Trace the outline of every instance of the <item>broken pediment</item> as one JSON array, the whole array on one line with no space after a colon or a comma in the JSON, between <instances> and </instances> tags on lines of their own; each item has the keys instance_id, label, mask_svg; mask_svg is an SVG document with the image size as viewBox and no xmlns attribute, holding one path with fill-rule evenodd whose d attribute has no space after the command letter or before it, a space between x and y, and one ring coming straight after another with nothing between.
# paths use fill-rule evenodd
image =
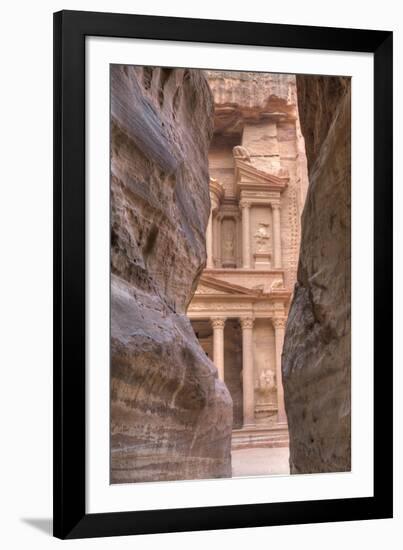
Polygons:
<instances>
[{"instance_id":1,"label":"broken pediment","mask_svg":"<svg viewBox=\"0 0 403 550\"><path fill-rule=\"evenodd\" d=\"M266 172L257 168L251 163L237 157L235 157L235 175L238 186L246 187L252 185L257 185L262 186L263 184L267 190L277 190L282 191L287 186L289 179L288 172L284 169L278 170L276 174Z\"/></svg>"},{"instance_id":2,"label":"broken pediment","mask_svg":"<svg viewBox=\"0 0 403 550\"><path fill-rule=\"evenodd\" d=\"M196 290L195 295L199 296L202 295L212 295L221 296L226 295L231 296L237 296L241 295L250 296L255 296L263 291L257 289L253 290L237 285L213 278L213 277L202 276L199 282L198 286Z\"/></svg>"}]
</instances>

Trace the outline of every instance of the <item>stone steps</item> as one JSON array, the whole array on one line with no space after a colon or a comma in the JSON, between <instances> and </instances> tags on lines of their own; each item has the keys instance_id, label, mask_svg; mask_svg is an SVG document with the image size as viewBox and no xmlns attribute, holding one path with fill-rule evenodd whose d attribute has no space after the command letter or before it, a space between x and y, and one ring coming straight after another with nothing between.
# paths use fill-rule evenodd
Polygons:
<instances>
[{"instance_id":1,"label":"stone steps","mask_svg":"<svg viewBox=\"0 0 403 550\"><path fill-rule=\"evenodd\" d=\"M269 448L280 447L289 447L289 442L288 429L286 423L273 426L254 426L233 430L232 435L232 449L234 450L250 448L265 447Z\"/></svg>"}]
</instances>

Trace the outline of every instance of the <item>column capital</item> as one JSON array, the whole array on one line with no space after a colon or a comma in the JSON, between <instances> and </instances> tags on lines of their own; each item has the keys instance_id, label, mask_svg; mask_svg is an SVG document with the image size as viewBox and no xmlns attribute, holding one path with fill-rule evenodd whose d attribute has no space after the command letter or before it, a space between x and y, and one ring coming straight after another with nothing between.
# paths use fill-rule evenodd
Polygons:
<instances>
[{"instance_id":1,"label":"column capital","mask_svg":"<svg viewBox=\"0 0 403 550\"><path fill-rule=\"evenodd\" d=\"M211 212L212 212L214 217L216 217L218 213L219 209L218 205L214 204L213 200L212 202L211 200Z\"/></svg>"},{"instance_id":2,"label":"column capital","mask_svg":"<svg viewBox=\"0 0 403 550\"><path fill-rule=\"evenodd\" d=\"M239 201L239 205L241 209L250 209L251 207L251 202L250 200L242 199Z\"/></svg>"},{"instance_id":3,"label":"column capital","mask_svg":"<svg viewBox=\"0 0 403 550\"><path fill-rule=\"evenodd\" d=\"M284 317L280 318L272 318L272 322L275 329L282 328L284 329L286 325L286 318Z\"/></svg>"},{"instance_id":4,"label":"column capital","mask_svg":"<svg viewBox=\"0 0 403 550\"><path fill-rule=\"evenodd\" d=\"M240 323L243 331L245 329L249 329L253 328L254 320L252 317L247 317L243 318L240 318Z\"/></svg>"},{"instance_id":5,"label":"column capital","mask_svg":"<svg viewBox=\"0 0 403 550\"><path fill-rule=\"evenodd\" d=\"M220 317L214 317L210 319L211 325L213 329L224 329L226 318Z\"/></svg>"},{"instance_id":6,"label":"column capital","mask_svg":"<svg viewBox=\"0 0 403 550\"><path fill-rule=\"evenodd\" d=\"M275 201L277 202L271 202L271 206L272 210L276 210L276 211L280 210L281 206L279 201Z\"/></svg>"}]
</instances>

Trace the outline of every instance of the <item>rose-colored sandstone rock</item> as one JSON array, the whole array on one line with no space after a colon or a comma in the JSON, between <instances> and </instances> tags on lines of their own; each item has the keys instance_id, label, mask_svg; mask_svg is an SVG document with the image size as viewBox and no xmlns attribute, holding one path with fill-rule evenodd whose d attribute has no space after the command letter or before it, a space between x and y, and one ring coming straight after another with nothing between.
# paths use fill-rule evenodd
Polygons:
<instances>
[{"instance_id":1,"label":"rose-colored sandstone rock","mask_svg":"<svg viewBox=\"0 0 403 550\"><path fill-rule=\"evenodd\" d=\"M288 320L283 351L282 371L290 439L290 467L292 473L348 471L351 467L350 340L350 98L350 79L340 77L297 76L297 89L302 132L305 138L310 182L302 220L302 237L297 282Z\"/></svg>"},{"instance_id":2,"label":"rose-colored sandstone rock","mask_svg":"<svg viewBox=\"0 0 403 550\"><path fill-rule=\"evenodd\" d=\"M209 212L209 180L207 154L212 131L212 99L206 80L201 71L115 66L111 69L112 112L111 133L112 144L111 173L111 270L111 483L222 477L231 475L231 457L232 400L224 384L218 380L216 369L200 347L185 312L206 261L205 234Z\"/></svg>"},{"instance_id":3,"label":"rose-colored sandstone rock","mask_svg":"<svg viewBox=\"0 0 403 550\"><path fill-rule=\"evenodd\" d=\"M236 71L206 71L210 87L214 96L215 108L215 133L236 133L242 130L245 121L256 122L269 118L273 121L276 117L279 120L297 118L295 90L295 75L268 73L259 73ZM265 154L270 154L267 148L269 143L266 143Z\"/></svg>"}]
</instances>

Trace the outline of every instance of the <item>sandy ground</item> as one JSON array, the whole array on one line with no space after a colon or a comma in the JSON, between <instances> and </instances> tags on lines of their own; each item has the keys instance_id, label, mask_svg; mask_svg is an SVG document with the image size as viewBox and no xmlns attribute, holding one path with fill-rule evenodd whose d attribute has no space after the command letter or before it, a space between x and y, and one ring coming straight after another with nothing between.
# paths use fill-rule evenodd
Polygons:
<instances>
[{"instance_id":1,"label":"sandy ground","mask_svg":"<svg viewBox=\"0 0 403 550\"><path fill-rule=\"evenodd\" d=\"M232 477L265 475L284 474L289 474L289 450L287 446L284 448L257 448L237 450L232 450Z\"/></svg>"}]
</instances>

